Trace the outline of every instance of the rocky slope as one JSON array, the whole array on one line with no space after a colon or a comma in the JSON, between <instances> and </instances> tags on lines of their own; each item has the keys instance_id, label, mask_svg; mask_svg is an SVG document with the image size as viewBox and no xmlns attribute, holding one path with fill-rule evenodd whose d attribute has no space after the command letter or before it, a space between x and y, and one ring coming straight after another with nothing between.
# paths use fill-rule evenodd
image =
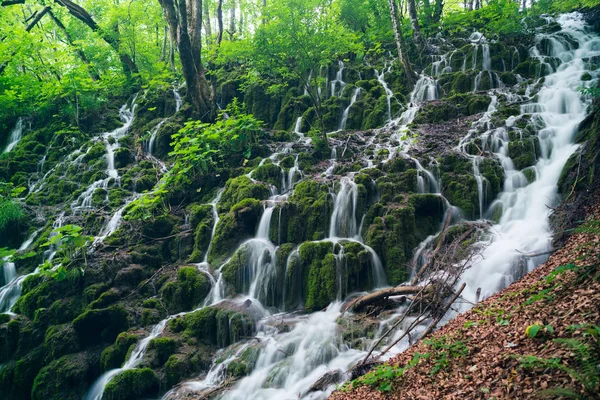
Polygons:
<instances>
[{"instance_id":1,"label":"rocky slope","mask_svg":"<svg viewBox=\"0 0 600 400\"><path fill-rule=\"evenodd\" d=\"M272 128L260 132L245 153L226 161L227 166L163 187L173 165L171 136L182 128L190 112L176 88L142 92L128 99L112 99L101 118L89 114L78 128L44 115L24 116L22 138L0 157L2 180L27 188L16 203L23 215L0 233L1 245L18 249L17 256L4 263L0 301L3 313L0 329L0 393L3 398L90 399L122 399L160 396L174 398L223 395L228 398L267 398L304 395L317 398L326 396L390 325L403 306L392 302L375 317L342 312L342 302L350 295L405 282L424 264L446 217L458 237L473 220L486 219L494 230L474 230L459 243L465 250L499 242L496 231L520 243L495 250L503 265L488 280L465 274L467 300L472 301L478 287L488 296L545 260L545 256L525 258L517 252L534 253L547 251L551 241L548 206L557 206L562 197L580 196L582 181L595 182L597 113L578 88L595 86L600 65L597 37L578 15L537 20L526 34L500 39L466 31L449 40L437 39L438 53L429 60L414 90L408 93L389 56L363 62L335 62L326 72L328 146L309 132L316 116L301 88L293 88L282 98L271 97L258 87L243 97L248 110ZM241 95L233 72L218 83L222 105ZM336 376L324 385L311 386L330 371ZM90 247L78 249L81 235L90 235ZM526 241L511 229L516 226L534 240ZM407 339L394 348L395 354L408 346ZM581 134L574 138L575 129L583 120Z\"/></svg>"}]
</instances>

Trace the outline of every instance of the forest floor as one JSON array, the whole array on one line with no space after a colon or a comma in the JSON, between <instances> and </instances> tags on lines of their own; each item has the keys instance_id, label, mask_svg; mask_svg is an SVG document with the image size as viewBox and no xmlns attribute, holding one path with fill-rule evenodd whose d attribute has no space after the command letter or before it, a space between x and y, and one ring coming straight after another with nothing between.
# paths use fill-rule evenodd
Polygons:
<instances>
[{"instance_id":1,"label":"forest floor","mask_svg":"<svg viewBox=\"0 0 600 400\"><path fill-rule=\"evenodd\" d=\"M358 399L505 399L556 398L562 394L565 398L600 399L599 385L600 377L600 238L595 232L575 233L568 238L564 246L552 254L548 261L505 289L483 301L469 311L458 316L429 337L362 377L343 386L329 398L335 400ZM600 195L596 194L593 205L587 208L587 221L600 220Z\"/></svg>"}]
</instances>

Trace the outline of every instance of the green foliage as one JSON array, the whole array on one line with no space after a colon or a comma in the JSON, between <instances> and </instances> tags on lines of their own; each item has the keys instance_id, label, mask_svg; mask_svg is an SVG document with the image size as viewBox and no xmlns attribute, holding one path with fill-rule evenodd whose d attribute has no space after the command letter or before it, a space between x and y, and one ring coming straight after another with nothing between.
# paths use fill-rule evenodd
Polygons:
<instances>
[{"instance_id":1,"label":"green foliage","mask_svg":"<svg viewBox=\"0 0 600 400\"><path fill-rule=\"evenodd\" d=\"M527 369L550 369L562 371L570 376L577 382L583 386L584 390L583 395L570 388L560 387L542 391L539 394L545 397L549 397L559 395L569 398L584 399L590 399L594 398L600 388L600 375L598 374L597 367L600 363L600 353L597 338L600 331L600 327L593 325L586 325L587 331L583 339L571 338L557 338L552 341L568 349L575 356L576 363L567 363L559 357L551 358L544 358L531 355L527 355L520 357L521 367Z\"/></svg>"},{"instance_id":2,"label":"green foliage","mask_svg":"<svg viewBox=\"0 0 600 400\"><path fill-rule=\"evenodd\" d=\"M82 228L75 225L64 225L66 226L54 229L48 237L47 241L40 246L43 247L52 248L56 249L57 253L63 256L59 262L53 261L48 261L39 267L41 272L53 278L58 281L65 279L69 268L79 257L83 257L84 265L87 266L87 261L86 256L88 247L91 243L93 238L90 236L82 235ZM86 271L82 266L79 269L82 275Z\"/></svg>"},{"instance_id":3,"label":"green foliage","mask_svg":"<svg viewBox=\"0 0 600 400\"><path fill-rule=\"evenodd\" d=\"M440 338L428 339L423 342L431 346L430 358L433 363L433 366L430 372L430 375L434 375L448 367L453 359L467 356L469 353L469 349L464 342L458 340L454 340L446 336L441 336Z\"/></svg>"},{"instance_id":4,"label":"green foliage","mask_svg":"<svg viewBox=\"0 0 600 400\"><path fill-rule=\"evenodd\" d=\"M410 362L404 367L393 366L386 364L379 365L371 371L360 378L351 382L352 383L341 390L349 389L350 387L355 388L361 386L369 386L383 392L392 392L395 381L401 378L406 370L415 366L419 363L421 359L427 359L430 357L430 353L423 354L416 352Z\"/></svg>"}]
</instances>

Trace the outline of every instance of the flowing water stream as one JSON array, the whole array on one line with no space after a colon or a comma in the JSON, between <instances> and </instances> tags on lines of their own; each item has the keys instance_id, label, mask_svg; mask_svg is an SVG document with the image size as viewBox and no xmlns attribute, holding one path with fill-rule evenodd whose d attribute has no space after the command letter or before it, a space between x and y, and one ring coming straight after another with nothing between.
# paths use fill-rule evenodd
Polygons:
<instances>
[{"instance_id":1,"label":"flowing water stream","mask_svg":"<svg viewBox=\"0 0 600 400\"><path fill-rule=\"evenodd\" d=\"M586 32L579 14L562 15L557 21L562 27L560 34L540 34L538 42L547 38L549 52L539 44L529 51L550 74L529 84L524 94L504 85L492 69L490 47L481 34L472 34L470 41L474 49L471 69L476 70L480 52L483 65L475 80L474 90L479 90L480 82L488 74L492 89L487 93L492 102L455 149L471 161L479 199L479 218L486 218L492 209L501 209L502 215L479 245L483 250L462 277L467 286L463 296L474 303L478 287L485 297L502 288L521 275L522 253L538 253L549 249L552 232L548 220L550 212L547 206L557 201L557 181L567 160L577 150L573 137L578 125L586 115L590 101L579 92L579 88L591 85L598 78L598 71L590 71L589 57L600 56L600 38ZM271 223L281 216L281 208L302 176L296 153L294 167L286 171L282 168L281 189L273 188L271 197L263 203L263 211L254 237L239 245L246 253L244 293L229 301L238 304L252 303L257 326L258 356L254 369L220 397L226 399L324 398L333 389L333 385L308 391L317 380L327 373L343 374L367 354L364 348L350 348L343 338L339 328L344 292L340 281L336 300L325 310L308 315L285 313L283 307L266 309L263 304L282 304L270 297L278 274L276 251L281 240L271 238ZM392 132L387 139L371 138L367 145L376 150L387 149L388 156L384 163L396 156L411 158L417 169L417 186L420 193L440 194L442 186L439 178L408 153L412 145L405 135L423 103L440 98L436 76L449 71L454 52L433 59L431 76L421 75L401 116L392 120L391 99L393 95L384 79L391 66L387 66L375 75L387 94L389 124L379 133ZM337 273L340 278L345 262L344 243L358 243L369 253L373 277L373 288L386 286L386 277L378 255L364 243L361 233L363 215L358 215L358 188L354 180L355 173L349 173L330 189L333 205L327 238L320 241L333 245ZM515 166L508 154L508 135L516 129L516 122L525 118L531 120L540 144L541 154L534 168L536 177L530 182ZM207 375L184 383L165 394L164 399L181 398L187 394L217 387L223 383L228 365L239 357L252 343L242 342L220 351L217 356L227 355L219 362L215 362ZM108 382L121 372L140 366L150 341L163 333L169 319L186 314L182 313L168 317L153 327L146 338L140 340L122 367L107 372L97 380L86 395L87 400L100 400ZM220 271L230 260L219 266L209 265L208 255L220 219L217 208L222 192L221 188L212 202L213 224L210 242L203 261L196 266L210 277L212 288L206 299L196 310L223 302L226 291ZM472 141L501 161L505 174L503 190L496 199L487 198L487 182L479 170L483 157L467 151ZM86 208L88 195L112 179L118 181L118 173L109 159L116 149L108 139L125 133L133 118L135 106L121 109L126 128L114 134L104 134L108 156L107 177L74 203L73 209ZM521 114L507 119L502 126L491 126L500 101L521 104ZM343 80L344 64L340 60L335 80L326 83L326 92L340 96L346 84ZM435 236L430 236L415 249L412 264L418 266L426 261ZM117 211L100 232L99 238L104 238L117 230L124 207ZM375 341L405 308L401 307L382 320ZM330 166L322 179L330 179L338 160L338 149L333 145ZM351 106L361 93L357 87L338 127L344 131ZM278 157L294 150L285 146L269 157L278 166ZM387 358L406 348L410 343L407 338L392 349ZM294 129L300 143L305 139L300 131L303 119L299 116ZM275 318L291 327L281 332L270 323ZM544 261L543 257L527 258L527 270ZM300 256L297 249L288 256L286 268ZM585 71L593 75L592 81L581 81ZM5 266L4 274L18 280L13 272ZM549 58L562 60L560 65L553 66ZM365 166L373 167L373 160L365 159ZM396 333L396 338L403 332L401 327Z\"/></svg>"}]
</instances>

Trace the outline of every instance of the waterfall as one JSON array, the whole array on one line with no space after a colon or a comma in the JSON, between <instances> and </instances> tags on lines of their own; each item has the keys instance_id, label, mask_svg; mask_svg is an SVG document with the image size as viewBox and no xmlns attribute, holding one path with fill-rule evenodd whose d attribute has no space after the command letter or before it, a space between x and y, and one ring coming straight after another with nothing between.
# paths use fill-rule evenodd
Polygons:
<instances>
[{"instance_id":1,"label":"waterfall","mask_svg":"<svg viewBox=\"0 0 600 400\"><path fill-rule=\"evenodd\" d=\"M378 81L383 87L386 94L387 109L388 115L388 121L392 119L391 104L391 100L394 94L388 86L386 80L385 82L385 78L386 66L381 70L380 74L377 69L373 70ZM387 72L391 71L391 66L387 68Z\"/></svg>"},{"instance_id":2,"label":"waterfall","mask_svg":"<svg viewBox=\"0 0 600 400\"><path fill-rule=\"evenodd\" d=\"M416 82L415 87L411 95L411 102L417 102L430 101L438 99L439 97L437 82L432 78L421 73L420 79Z\"/></svg>"},{"instance_id":3,"label":"waterfall","mask_svg":"<svg viewBox=\"0 0 600 400\"><path fill-rule=\"evenodd\" d=\"M304 135L301 131L302 121L302 116L301 116L297 118L294 129L294 132L297 136L301 138L305 136Z\"/></svg>"},{"instance_id":4,"label":"waterfall","mask_svg":"<svg viewBox=\"0 0 600 400\"><path fill-rule=\"evenodd\" d=\"M4 271L5 285L0 288L0 313L10 313L10 311L21 295L22 284L26 278L39 272L39 268L28 274L20 276L16 276L16 268L14 263L5 258L3 267ZM56 243L43 253L43 262L51 262L56 254L57 250ZM32 233L26 241L19 247L18 251L24 251L30 246L41 229ZM55 229L63 226L64 220L64 211L57 218L51 226ZM50 238L54 236L54 233L51 233Z\"/></svg>"},{"instance_id":5,"label":"waterfall","mask_svg":"<svg viewBox=\"0 0 600 400\"><path fill-rule=\"evenodd\" d=\"M341 96L346 85L346 84L343 80L344 62L340 60L339 62L338 60L338 70L336 74L336 78L331 83L331 96L336 96L340 97ZM339 83L340 87L339 91L335 89Z\"/></svg>"},{"instance_id":6,"label":"waterfall","mask_svg":"<svg viewBox=\"0 0 600 400\"><path fill-rule=\"evenodd\" d=\"M119 174L115 167L114 153L120 147L119 140L126 135L133 122L135 114L137 95L133 99L130 108L125 103L119 111L119 115L124 124L113 131L102 134L101 138L104 142L107 154L106 153L107 168L105 172L108 177L94 182L76 199L72 202L71 207L74 210L88 209L92 207L93 194L98 188L107 189L112 180L119 181Z\"/></svg>"},{"instance_id":7,"label":"waterfall","mask_svg":"<svg viewBox=\"0 0 600 400\"><path fill-rule=\"evenodd\" d=\"M182 104L182 98L179 92L175 87L173 90L173 92L176 103L176 108L175 113L179 112L181 108Z\"/></svg>"},{"instance_id":8,"label":"waterfall","mask_svg":"<svg viewBox=\"0 0 600 400\"><path fill-rule=\"evenodd\" d=\"M347 120L349 115L350 109L352 106L356 101L360 93L361 88L357 87L354 91L349 105L346 108L343 113L342 118L339 125L338 130L342 131L346 129Z\"/></svg>"},{"instance_id":9,"label":"waterfall","mask_svg":"<svg viewBox=\"0 0 600 400\"><path fill-rule=\"evenodd\" d=\"M137 367L141 361L151 340L155 339L161 334L165 327L169 319L164 319L152 328L150 335L138 342L127 360L121 368L113 369L106 372L99 378L96 381L86 394L84 398L86 400L101 400L106 386L112 379L115 376L126 370L129 370Z\"/></svg>"},{"instance_id":10,"label":"waterfall","mask_svg":"<svg viewBox=\"0 0 600 400\"><path fill-rule=\"evenodd\" d=\"M167 120L168 119L162 119L155 127L151 132L150 140L149 140L148 144L148 148L147 150L149 155L152 156L153 154L154 146L158 132L163 125Z\"/></svg>"},{"instance_id":11,"label":"waterfall","mask_svg":"<svg viewBox=\"0 0 600 400\"><path fill-rule=\"evenodd\" d=\"M533 117L543 123L537 134L543 148L551 148L552 152L543 152L535 166L538 178L530 183L524 182L506 154L507 142L502 142L496 155L503 161L506 177L503 193L499 196L504 212L498 224L489 230L488 237L482 244L487 246L477 260L471 261L471 268L466 271L462 278L467 285L464 296L471 301L475 300L477 288L481 288L482 295L487 296L502 288L518 277L513 275L514 265L522 260L522 253L538 253L550 249L552 233L549 223L550 210L548 206L557 202L557 183L562 170L568 159L579 147L573 143L573 137L580 122L585 118L590 99L582 96L578 89L582 87L589 87L594 81L583 82L580 78L587 68L583 59L600 55L600 39L585 32L583 19L575 13L560 16L557 21L562 27L560 34L566 34L579 44L576 49L565 51L562 57L563 63L555 72L547 76L535 100L540 107L522 106L522 113L533 111ZM527 260L528 270L544 260L544 256Z\"/></svg>"},{"instance_id":12,"label":"waterfall","mask_svg":"<svg viewBox=\"0 0 600 400\"><path fill-rule=\"evenodd\" d=\"M329 234L329 238L336 238L340 237L347 238L355 238L359 235L356 214L358 199L358 186L353 180L347 177L343 177L340 182L340 188L335 197L334 207L330 223Z\"/></svg>"},{"instance_id":13,"label":"waterfall","mask_svg":"<svg viewBox=\"0 0 600 400\"><path fill-rule=\"evenodd\" d=\"M8 143L5 149L4 148L4 153L7 153L14 149L14 147L18 144L22 137L23 129L23 119L19 118L15 126L11 132L9 136Z\"/></svg>"}]
</instances>

